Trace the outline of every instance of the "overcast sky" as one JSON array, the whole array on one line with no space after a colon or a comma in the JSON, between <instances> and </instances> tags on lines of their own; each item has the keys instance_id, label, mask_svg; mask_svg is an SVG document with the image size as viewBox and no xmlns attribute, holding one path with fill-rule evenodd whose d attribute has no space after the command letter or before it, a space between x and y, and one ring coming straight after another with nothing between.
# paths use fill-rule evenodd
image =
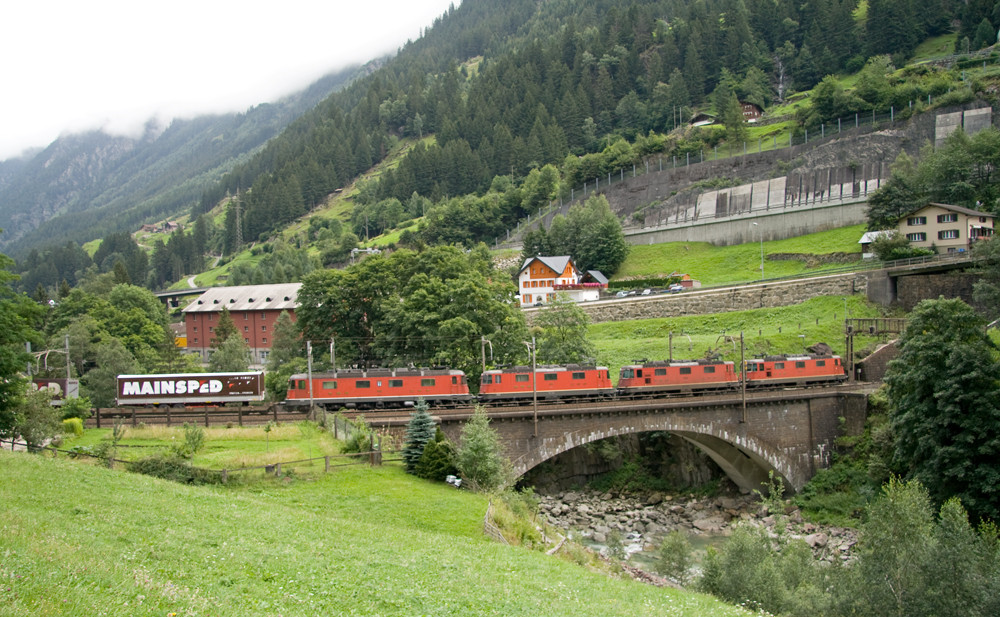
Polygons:
<instances>
[{"instance_id":1,"label":"overcast sky","mask_svg":"<svg viewBox=\"0 0 1000 617\"><path fill-rule=\"evenodd\" d=\"M240 111L300 89L331 71L395 51L409 40L416 40L425 28L460 0L367 0L362 2L339 0L174 0L170 2L131 0L11 0L0 7L0 160L19 155L26 148L46 146L63 133L102 127L109 132L135 132L151 116L166 120L211 112Z\"/></svg>"}]
</instances>

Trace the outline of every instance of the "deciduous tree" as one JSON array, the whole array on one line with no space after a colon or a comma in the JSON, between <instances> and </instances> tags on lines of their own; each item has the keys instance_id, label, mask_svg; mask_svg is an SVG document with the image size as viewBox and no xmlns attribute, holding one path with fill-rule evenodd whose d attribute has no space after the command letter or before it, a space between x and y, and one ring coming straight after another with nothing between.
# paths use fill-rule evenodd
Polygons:
<instances>
[{"instance_id":1,"label":"deciduous tree","mask_svg":"<svg viewBox=\"0 0 1000 617\"><path fill-rule=\"evenodd\" d=\"M900 354L890 365L886 376L891 422L895 437L895 455L909 477L921 481L937 504L957 495L972 515L997 520L1000 513L1000 442L1000 364L996 347L986 334L983 319L959 299L943 299L922 301L911 314L905 331L898 344Z\"/></svg>"}]
</instances>

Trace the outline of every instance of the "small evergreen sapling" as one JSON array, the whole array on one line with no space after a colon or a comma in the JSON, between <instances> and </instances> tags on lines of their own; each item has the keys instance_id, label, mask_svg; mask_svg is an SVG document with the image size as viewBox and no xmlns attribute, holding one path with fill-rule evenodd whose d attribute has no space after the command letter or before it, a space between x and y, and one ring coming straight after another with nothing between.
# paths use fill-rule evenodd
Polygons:
<instances>
[{"instance_id":1,"label":"small evergreen sapling","mask_svg":"<svg viewBox=\"0 0 1000 617\"><path fill-rule=\"evenodd\" d=\"M404 450L402 454L407 472L411 474L416 473L416 468L424 452L425 446L435 438L435 423L429 412L429 406L423 399L419 399L412 414L406 430Z\"/></svg>"}]
</instances>

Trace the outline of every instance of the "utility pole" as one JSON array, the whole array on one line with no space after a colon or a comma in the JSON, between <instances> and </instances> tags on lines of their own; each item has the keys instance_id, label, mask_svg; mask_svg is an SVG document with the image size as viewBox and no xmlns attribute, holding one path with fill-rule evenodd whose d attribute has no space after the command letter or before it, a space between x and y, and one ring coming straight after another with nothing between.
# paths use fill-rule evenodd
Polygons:
<instances>
[{"instance_id":1,"label":"utility pole","mask_svg":"<svg viewBox=\"0 0 1000 617\"><path fill-rule=\"evenodd\" d=\"M331 365L334 375L336 375L335 347L335 337L332 337L330 343L330 347Z\"/></svg>"},{"instance_id":2,"label":"utility pole","mask_svg":"<svg viewBox=\"0 0 1000 617\"><path fill-rule=\"evenodd\" d=\"M312 412L314 395L313 390L312 367L312 346L311 341L307 341L307 358L309 401L310 414Z\"/></svg>"},{"instance_id":3,"label":"utility pole","mask_svg":"<svg viewBox=\"0 0 1000 617\"><path fill-rule=\"evenodd\" d=\"M742 414L741 423L747 423L747 417L746 388L747 375L745 357L744 333L741 330L740 337L740 350L741 356L740 369L742 398Z\"/></svg>"},{"instance_id":4,"label":"utility pole","mask_svg":"<svg viewBox=\"0 0 1000 617\"><path fill-rule=\"evenodd\" d=\"M531 356L532 366L532 392L533 396L532 400L533 404L533 437L537 438L538 434L537 427L538 419L537 396L537 383L536 360L536 346L534 335L530 343L524 342Z\"/></svg>"}]
</instances>

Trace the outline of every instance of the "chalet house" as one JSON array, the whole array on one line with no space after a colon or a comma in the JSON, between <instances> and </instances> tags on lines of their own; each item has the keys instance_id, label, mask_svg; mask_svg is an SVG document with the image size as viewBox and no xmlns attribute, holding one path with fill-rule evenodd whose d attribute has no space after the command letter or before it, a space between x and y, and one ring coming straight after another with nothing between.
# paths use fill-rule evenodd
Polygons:
<instances>
[{"instance_id":1,"label":"chalet house","mask_svg":"<svg viewBox=\"0 0 1000 617\"><path fill-rule=\"evenodd\" d=\"M559 294L575 302L579 302L599 299L602 290L607 290L607 278L598 271L580 272L569 256L560 256L550 257L536 256L525 261L517 276L518 286L520 294L520 305L523 307L549 303Z\"/></svg>"},{"instance_id":2,"label":"chalet house","mask_svg":"<svg viewBox=\"0 0 1000 617\"><path fill-rule=\"evenodd\" d=\"M900 218L897 223L897 230L909 241L911 246L927 248L935 247L941 252L960 252L969 250L977 240L992 236L994 232L995 215L958 206L936 203L930 203Z\"/></svg>"},{"instance_id":3,"label":"chalet house","mask_svg":"<svg viewBox=\"0 0 1000 617\"><path fill-rule=\"evenodd\" d=\"M692 117L689 122L691 126L704 126L714 124L716 121L716 117L711 114L703 112L699 112Z\"/></svg>"},{"instance_id":4,"label":"chalet house","mask_svg":"<svg viewBox=\"0 0 1000 617\"><path fill-rule=\"evenodd\" d=\"M251 364L262 365L266 362L273 343L274 326L281 312L287 310L294 322L297 303L297 295L302 283L220 287L209 289L183 309L188 351L199 353L203 362L207 362L215 347L214 334L224 307L228 310L238 332L242 334L251 352Z\"/></svg>"},{"instance_id":5,"label":"chalet house","mask_svg":"<svg viewBox=\"0 0 1000 617\"><path fill-rule=\"evenodd\" d=\"M748 123L755 123L763 116L763 109L758 105L750 102L740 101L739 104L740 104L744 120Z\"/></svg>"}]
</instances>

